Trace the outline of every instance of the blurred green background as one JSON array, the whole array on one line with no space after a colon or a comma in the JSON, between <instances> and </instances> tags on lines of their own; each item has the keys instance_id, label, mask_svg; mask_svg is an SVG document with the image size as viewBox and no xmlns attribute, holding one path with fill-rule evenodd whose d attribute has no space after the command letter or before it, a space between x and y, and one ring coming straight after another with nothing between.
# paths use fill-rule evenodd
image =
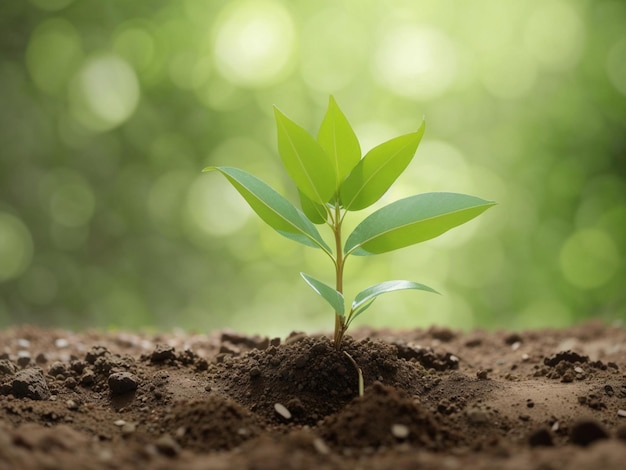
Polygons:
<instances>
[{"instance_id":1,"label":"blurred green background","mask_svg":"<svg viewBox=\"0 0 626 470\"><path fill-rule=\"evenodd\" d=\"M626 318L625 266L626 231L626 2L601 0L448 1L434 0L251 0L235 1L19 0L0 4L0 325L29 322L70 327L171 328L176 326L201 331L225 327L266 334L285 334L294 329L331 330L334 316L298 277L300 269L332 283L332 267L321 252L291 243L263 225L221 175L199 173L205 165L235 165L256 174L288 196L295 195L277 154L272 104L315 134L332 93L356 129L364 151L392 137L414 131L426 115L427 133L410 167L380 204L423 191L456 191L495 200L500 204L479 218L432 241L379 257L350 259L346 272L347 296L375 282L400 277L428 284L445 295L408 292L384 296L356 324L403 327L437 324L463 328L562 326L591 317L620 322Z\"/></svg>"}]
</instances>

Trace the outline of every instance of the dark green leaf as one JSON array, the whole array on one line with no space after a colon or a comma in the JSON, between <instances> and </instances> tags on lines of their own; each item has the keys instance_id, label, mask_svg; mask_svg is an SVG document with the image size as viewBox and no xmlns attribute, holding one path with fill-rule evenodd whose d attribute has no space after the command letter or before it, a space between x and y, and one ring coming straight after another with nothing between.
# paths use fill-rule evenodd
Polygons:
<instances>
[{"instance_id":1,"label":"dark green leaf","mask_svg":"<svg viewBox=\"0 0 626 470\"><path fill-rule=\"evenodd\" d=\"M462 224L476 217L495 204L477 197L454 193L436 192L412 196L392 203L374 212L361 222L350 235L347 240L344 249L345 254L368 255L384 253L434 238L457 226Z\"/></svg>"},{"instance_id":2,"label":"dark green leaf","mask_svg":"<svg viewBox=\"0 0 626 470\"><path fill-rule=\"evenodd\" d=\"M340 187L340 197L343 207L347 210L355 211L363 209L375 203L391 186L406 168L414 156L425 130L425 120L417 131L392 139L370 150L351 172Z\"/></svg>"}]
</instances>

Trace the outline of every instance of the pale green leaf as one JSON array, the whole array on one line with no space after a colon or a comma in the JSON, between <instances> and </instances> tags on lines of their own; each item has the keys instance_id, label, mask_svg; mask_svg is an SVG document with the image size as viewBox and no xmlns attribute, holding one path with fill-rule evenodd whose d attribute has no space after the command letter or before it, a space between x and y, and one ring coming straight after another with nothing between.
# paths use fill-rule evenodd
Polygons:
<instances>
[{"instance_id":1,"label":"pale green leaf","mask_svg":"<svg viewBox=\"0 0 626 470\"><path fill-rule=\"evenodd\" d=\"M278 146L279 153L287 172L298 188L311 200L320 204L326 204L336 193L337 180L335 168L330 158L321 146L308 132L281 113L278 109L274 107L277 126Z\"/></svg>"},{"instance_id":2,"label":"pale green leaf","mask_svg":"<svg viewBox=\"0 0 626 470\"><path fill-rule=\"evenodd\" d=\"M319 204L312 201L305 195L302 191L298 190L299 195L301 204L302 210L309 220L315 224L322 224L326 222L328 215L327 211L324 205Z\"/></svg>"},{"instance_id":3,"label":"pale green leaf","mask_svg":"<svg viewBox=\"0 0 626 470\"><path fill-rule=\"evenodd\" d=\"M320 127L317 139L320 144L335 165L338 185L340 184L359 162L361 157L361 151L359 143L355 133L346 117L341 110L332 96L330 96L327 111Z\"/></svg>"},{"instance_id":4,"label":"pale green leaf","mask_svg":"<svg viewBox=\"0 0 626 470\"><path fill-rule=\"evenodd\" d=\"M368 255L384 253L428 240L436 237L455 227L460 225L476 217L495 204L495 202L463 194L440 192L415 195L392 203L376 211L363 220L354 230L347 239L344 249L345 254Z\"/></svg>"},{"instance_id":5,"label":"pale green leaf","mask_svg":"<svg viewBox=\"0 0 626 470\"><path fill-rule=\"evenodd\" d=\"M304 273L300 273L302 277L305 281L312 289L329 303L335 311L337 315L343 316L345 312L345 304L343 295L332 287Z\"/></svg>"},{"instance_id":6,"label":"pale green leaf","mask_svg":"<svg viewBox=\"0 0 626 470\"><path fill-rule=\"evenodd\" d=\"M411 281L401 280L390 280L371 286L357 294L351 306L352 313L351 318L353 319L365 311L373 302L377 297L383 294L400 290L409 290L407 289L419 290L436 293L439 293L431 288L422 284Z\"/></svg>"},{"instance_id":7,"label":"pale green leaf","mask_svg":"<svg viewBox=\"0 0 626 470\"><path fill-rule=\"evenodd\" d=\"M305 215L281 195L264 182L252 175L240 169L229 167L207 167L203 171L216 170L223 174L248 203L257 215L265 222L285 237L308 246L319 247L331 255L331 250L324 241L314 225L307 219Z\"/></svg>"},{"instance_id":8,"label":"pale green leaf","mask_svg":"<svg viewBox=\"0 0 626 470\"><path fill-rule=\"evenodd\" d=\"M375 203L391 186L406 168L414 156L425 130L425 121L423 121L418 131L392 139L370 150L357 164L340 187L340 197L343 207L347 210L355 211L363 209Z\"/></svg>"}]
</instances>

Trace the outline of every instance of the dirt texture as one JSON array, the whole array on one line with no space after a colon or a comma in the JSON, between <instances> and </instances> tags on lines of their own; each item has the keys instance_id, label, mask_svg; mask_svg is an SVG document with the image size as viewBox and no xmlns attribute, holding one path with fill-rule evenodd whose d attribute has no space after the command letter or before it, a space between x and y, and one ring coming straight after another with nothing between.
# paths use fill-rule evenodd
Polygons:
<instances>
[{"instance_id":1,"label":"dirt texture","mask_svg":"<svg viewBox=\"0 0 626 470\"><path fill-rule=\"evenodd\" d=\"M254 337L223 330L202 336L184 333L144 334L121 332L72 332L24 325L0 331L0 469L253 469L257 470L322 469L621 469L626 468L626 328L590 323L568 329L515 332L459 332L444 328L403 331L356 329L338 352L327 337L293 333L285 339ZM366 390L359 397L357 363L362 372Z\"/></svg>"}]
</instances>

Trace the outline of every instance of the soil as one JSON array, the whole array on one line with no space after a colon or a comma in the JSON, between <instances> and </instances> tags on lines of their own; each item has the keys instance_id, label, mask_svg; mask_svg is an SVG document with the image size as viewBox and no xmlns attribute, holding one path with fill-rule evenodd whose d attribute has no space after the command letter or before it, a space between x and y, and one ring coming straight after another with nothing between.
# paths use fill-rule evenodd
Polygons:
<instances>
[{"instance_id":1,"label":"soil","mask_svg":"<svg viewBox=\"0 0 626 470\"><path fill-rule=\"evenodd\" d=\"M221 331L206 335L182 333L152 334L89 331L80 333L24 325L0 331L0 469L253 469L257 470L322 469L622 469L626 467L626 328L589 323L568 329L515 332L459 332L444 328L403 331L359 329L345 340L342 351L337 351L327 337L294 333L282 340ZM360 367L366 388L359 398L358 373L352 360Z\"/></svg>"}]
</instances>

